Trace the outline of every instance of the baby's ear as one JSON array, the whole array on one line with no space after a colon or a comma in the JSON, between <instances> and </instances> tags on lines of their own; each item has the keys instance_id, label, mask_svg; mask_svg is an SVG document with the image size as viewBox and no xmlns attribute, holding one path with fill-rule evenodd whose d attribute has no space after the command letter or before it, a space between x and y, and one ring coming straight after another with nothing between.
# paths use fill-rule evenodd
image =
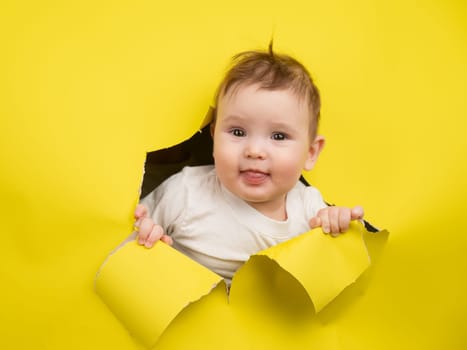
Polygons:
<instances>
[{"instance_id":1,"label":"baby's ear","mask_svg":"<svg viewBox=\"0 0 467 350\"><path fill-rule=\"evenodd\" d=\"M306 161L305 160L304 170L308 171L312 169L313 169L314 166L325 144L325 139L322 135L317 135L314 140L311 144L308 151L308 155Z\"/></svg>"}]
</instances>

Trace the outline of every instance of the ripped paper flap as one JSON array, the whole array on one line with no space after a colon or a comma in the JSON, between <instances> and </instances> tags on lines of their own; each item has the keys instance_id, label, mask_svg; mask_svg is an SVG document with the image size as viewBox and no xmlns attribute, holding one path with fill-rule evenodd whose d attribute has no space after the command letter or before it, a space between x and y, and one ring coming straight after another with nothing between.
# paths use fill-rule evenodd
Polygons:
<instances>
[{"instance_id":1,"label":"ripped paper flap","mask_svg":"<svg viewBox=\"0 0 467 350\"><path fill-rule=\"evenodd\" d=\"M161 334L178 313L190 303L209 293L214 286L222 281L222 277L218 275L162 242L149 249L140 246L134 241L130 241L111 255L101 268L96 278L95 285L96 291L102 299L133 336L148 347L153 346Z\"/></svg>"},{"instance_id":2,"label":"ripped paper flap","mask_svg":"<svg viewBox=\"0 0 467 350\"><path fill-rule=\"evenodd\" d=\"M149 250L131 241L111 255L101 269L96 279L96 291L133 336L148 347L152 347L174 318L185 308L211 292L214 286L223 281L221 277L167 245L160 242ZM241 308L242 299L258 299L260 290L252 290L251 285L258 282L258 276L272 274L291 275L268 288L278 288L283 290L283 295L293 295L292 290L303 289L307 292L302 294L313 303L314 308L317 313L328 304L359 277L379 254L388 236L388 232L368 233L360 223L352 223L349 231L336 238L323 234L321 229L312 230L254 255L241 267L232 280L229 308L237 308L237 312L248 312L249 308ZM304 300L297 300L298 304L308 302ZM367 249L368 242L372 249Z\"/></svg>"}]
</instances>

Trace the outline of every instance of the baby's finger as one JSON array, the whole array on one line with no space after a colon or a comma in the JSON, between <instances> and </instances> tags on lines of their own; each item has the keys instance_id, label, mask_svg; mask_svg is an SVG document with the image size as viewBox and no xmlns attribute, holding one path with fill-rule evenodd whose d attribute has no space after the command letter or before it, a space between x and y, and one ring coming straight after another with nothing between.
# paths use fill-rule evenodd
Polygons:
<instances>
[{"instance_id":1,"label":"baby's finger","mask_svg":"<svg viewBox=\"0 0 467 350\"><path fill-rule=\"evenodd\" d=\"M142 204L138 204L135 209L134 214L135 219L139 219L147 216L148 214L148 210L146 206Z\"/></svg>"},{"instance_id":2,"label":"baby's finger","mask_svg":"<svg viewBox=\"0 0 467 350\"><path fill-rule=\"evenodd\" d=\"M313 229L321 226L321 221L320 217L316 216L312 218L311 218L309 222L310 228Z\"/></svg>"},{"instance_id":3,"label":"baby's finger","mask_svg":"<svg viewBox=\"0 0 467 350\"><path fill-rule=\"evenodd\" d=\"M321 226L324 233L330 233L331 231L330 227L329 214L330 207L328 208L326 208L319 211L318 214L319 217L321 222Z\"/></svg>"},{"instance_id":4,"label":"baby's finger","mask_svg":"<svg viewBox=\"0 0 467 350\"><path fill-rule=\"evenodd\" d=\"M362 207L360 206L355 206L355 207L351 209L351 220L359 220L363 219L364 215L364 211Z\"/></svg>"},{"instance_id":5,"label":"baby's finger","mask_svg":"<svg viewBox=\"0 0 467 350\"><path fill-rule=\"evenodd\" d=\"M160 240L165 243L171 246L172 244L173 246L173 239L169 236L165 234L161 237L161 239Z\"/></svg>"},{"instance_id":6,"label":"baby's finger","mask_svg":"<svg viewBox=\"0 0 467 350\"><path fill-rule=\"evenodd\" d=\"M164 233L162 227L159 225L154 225L148 237L145 242L145 247L150 248L159 240L161 239Z\"/></svg>"},{"instance_id":7,"label":"baby's finger","mask_svg":"<svg viewBox=\"0 0 467 350\"><path fill-rule=\"evenodd\" d=\"M150 235L154 225L153 220L150 218L145 217L145 218L140 219L140 221L138 231L138 243L142 245L143 245L147 242L146 241Z\"/></svg>"},{"instance_id":8,"label":"baby's finger","mask_svg":"<svg viewBox=\"0 0 467 350\"><path fill-rule=\"evenodd\" d=\"M346 232L348 230L351 219L351 210L347 208L341 208L341 209L339 212L339 225L340 233Z\"/></svg>"},{"instance_id":9,"label":"baby's finger","mask_svg":"<svg viewBox=\"0 0 467 350\"><path fill-rule=\"evenodd\" d=\"M328 211L329 224L330 232L333 234L340 233L339 220L340 207L330 207Z\"/></svg>"}]
</instances>

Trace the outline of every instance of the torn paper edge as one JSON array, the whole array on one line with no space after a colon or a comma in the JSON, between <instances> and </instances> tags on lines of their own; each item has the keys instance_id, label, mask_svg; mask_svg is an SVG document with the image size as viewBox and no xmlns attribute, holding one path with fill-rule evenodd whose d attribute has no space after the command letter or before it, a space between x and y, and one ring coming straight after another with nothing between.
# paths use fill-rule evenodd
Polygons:
<instances>
[{"instance_id":1,"label":"torn paper edge","mask_svg":"<svg viewBox=\"0 0 467 350\"><path fill-rule=\"evenodd\" d=\"M101 295L98 291L97 285L97 281L101 273L111 258L117 253L124 247L128 244L134 242L136 239L137 232L134 232L129 236L115 248L109 253L103 262L100 266L94 278L93 286L95 292L110 311L124 327L130 336L136 340L136 341L144 346L147 346L142 341L133 335L127 327L125 323L115 314L111 307ZM219 275L219 280L213 284L212 284L210 288L206 287L207 292L200 293L200 295L188 299L183 307L180 308L171 319L169 323L163 328L161 329L160 334L148 348L153 348L157 343L160 337L172 323L182 311L189 307L192 304L197 302L203 298L211 293L220 283L224 283L227 294L228 287L224 279ZM185 256L182 252L177 252ZM199 264L195 261L192 262Z\"/></svg>"}]
</instances>

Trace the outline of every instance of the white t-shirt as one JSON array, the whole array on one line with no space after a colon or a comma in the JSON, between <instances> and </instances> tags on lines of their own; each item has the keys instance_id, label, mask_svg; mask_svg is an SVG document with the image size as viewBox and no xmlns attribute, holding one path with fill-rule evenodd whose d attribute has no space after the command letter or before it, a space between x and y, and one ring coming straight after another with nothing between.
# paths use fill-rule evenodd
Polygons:
<instances>
[{"instance_id":1,"label":"white t-shirt","mask_svg":"<svg viewBox=\"0 0 467 350\"><path fill-rule=\"evenodd\" d=\"M299 181L287 195L286 202L287 221L278 221L267 217L227 190L218 180L214 167L208 166L186 167L180 172L170 177L140 202L147 206L154 222L162 226L167 234L171 236L174 242L173 247L220 275L229 280L240 266L253 254L310 230L308 222L318 210L326 206L318 190L310 186L306 186Z\"/></svg>"}]
</instances>

